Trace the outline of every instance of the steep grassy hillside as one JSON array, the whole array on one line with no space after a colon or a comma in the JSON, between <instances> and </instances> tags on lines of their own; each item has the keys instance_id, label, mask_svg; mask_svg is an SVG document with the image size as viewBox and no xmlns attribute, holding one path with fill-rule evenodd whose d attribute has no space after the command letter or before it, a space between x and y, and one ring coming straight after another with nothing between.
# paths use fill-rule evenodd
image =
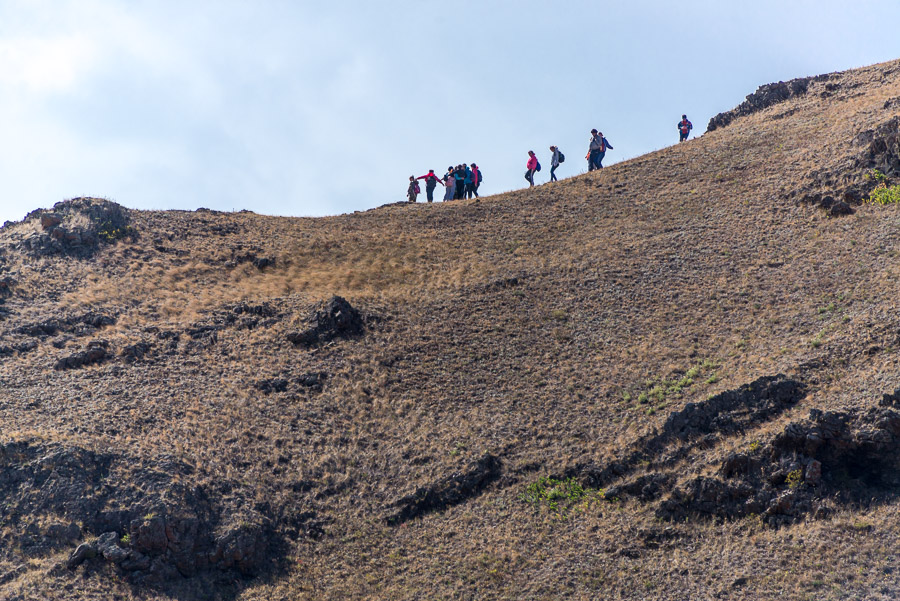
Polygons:
<instances>
[{"instance_id":1,"label":"steep grassy hillside","mask_svg":"<svg viewBox=\"0 0 900 601\"><path fill-rule=\"evenodd\" d=\"M900 206L862 203L875 186L872 168L900 183L900 61L761 89L700 138L580 177L471 202L391 206L322 220L267 217L248 212L136 212L96 199L71 200L0 230L0 599L707 599L894 599L900 592L900 498L900 315L898 309Z\"/></svg>"}]
</instances>

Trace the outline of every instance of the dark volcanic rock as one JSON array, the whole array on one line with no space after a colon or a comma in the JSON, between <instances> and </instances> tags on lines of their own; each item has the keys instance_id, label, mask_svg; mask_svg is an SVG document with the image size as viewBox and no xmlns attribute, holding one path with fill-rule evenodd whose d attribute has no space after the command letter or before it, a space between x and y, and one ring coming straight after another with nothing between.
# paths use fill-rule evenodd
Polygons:
<instances>
[{"instance_id":1,"label":"dark volcanic rock","mask_svg":"<svg viewBox=\"0 0 900 601\"><path fill-rule=\"evenodd\" d=\"M711 118L707 130L709 132L728 125L736 118L752 114L774 105L785 101L790 98L806 94L811 82L815 81L828 80L829 74L819 76L794 79L787 82L778 82L760 86L755 92L747 96L744 102L734 109L717 115Z\"/></svg>"},{"instance_id":2,"label":"dark volcanic rock","mask_svg":"<svg viewBox=\"0 0 900 601\"><path fill-rule=\"evenodd\" d=\"M128 237L134 238L135 233L129 224L130 218L127 210L116 203L103 199L83 197L57 203L51 211L39 209L28 214L23 221L38 220L41 230L18 241L17 247L30 254L38 256L61 254L79 257L89 257L103 243L107 243Z\"/></svg>"},{"instance_id":3,"label":"dark volcanic rock","mask_svg":"<svg viewBox=\"0 0 900 601\"><path fill-rule=\"evenodd\" d=\"M287 390L288 384L288 380L281 378L271 378L260 380L254 383L254 387L266 394L269 394L275 392L283 392Z\"/></svg>"},{"instance_id":4,"label":"dark volcanic rock","mask_svg":"<svg viewBox=\"0 0 900 601\"><path fill-rule=\"evenodd\" d=\"M850 205L845 202L841 201L835 201L831 206L828 213L832 216L836 216L849 215L855 213L855 211Z\"/></svg>"},{"instance_id":5,"label":"dark volcanic rock","mask_svg":"<svg viewBox=\"0 0 900 601\"><path fill-rule=\"evenodd\" d=\"M45 555L74 544L82 536L97 536L94 541L81 543L70 556L66 567L74 570L87 561L107 561L134 582L164 588L181 578L204 573L230 580L237 576L253 576L277 565L283 549L267 515L238 507L246 504L238 498L229 499L213 494L201 487L180 484L184 476L195 471L189 466L172 460L151 466L133 458L69 447L45 446L23 442L0 445L0 500L8 526L65 516L84 525L84 533L76 524L50 526L42 538L39 553ZM34 546L24 534L15 541L20 548ZM298 527L315 517L314 512L306 512ZM223 483L212 487L231 490L235 483Z\"/></svg>"},{"instance_id":6,"label":"dark volcanic rock","mask_svg":"<svg viewBox=\"0 0 900 601\"><path fill-rule=\"evenodd\" d=\"M344 299L338 296L333 296L321 310L317 311L311 320L312 326L305 331L289 333L286 338L295 345L308 347L337 338L346 338L361 334L364 329L364 322L360 313Z\"/></svg>"},{"instance_id":7,"label":"dark volcanic rock","mask_svg":"<svg viewBox=\"0 0 900 601\"><path fill-rule=\"evenodd\" d=\"M56 362L55 369L58 370L71 369L102 362L106 360L111 356L107 350L108 344L106 341L98 340L89 343L87 349L69 356L61 358Z\"/></svg>"},{"instance_id":8,"label":"dark volcanic rock","mask_svg":"<svg viewBox=\"0 0 900 601\"><path fill-rule=\"evenodd\" d=\"M392 505L397 510L387 518L388 523L394 525L408 521L427 513L441 510L460 503L479 494L487 486L501 476L501 460L492 454L485 454L462 471L450 475L426 487L419 488L415 492L400 499Z\"/></svg>"}]
</instances>

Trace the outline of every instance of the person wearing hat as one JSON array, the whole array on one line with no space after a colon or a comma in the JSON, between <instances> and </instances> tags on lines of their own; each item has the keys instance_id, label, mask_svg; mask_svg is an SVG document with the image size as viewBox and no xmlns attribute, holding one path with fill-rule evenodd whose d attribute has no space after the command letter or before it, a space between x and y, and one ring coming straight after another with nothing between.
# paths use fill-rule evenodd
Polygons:
<instances>
[{"instance_id":1,"label":"person wearing hat","mask_svg":"<svg viewBox=\"0 0 900 601\"><path fill-rule=\"evenodd\" d=\"M433 202L433 193L438 183L443 184L434 173L434 169L429 169L427 174L415 179L425 179L426 185L426 190L427 202Z\"/></svg>"},{"instance_id":2,"label":"person wearing hat","mask_svg":"<svg viewBox=\"0 0 900 601\"><path fill-rule=\"evenodd\" d=\"M551 165L550 176L550 181L558 181L555 175L555 169L559 166L560 162L560 153L556 145L552 145L548 148L552 151Z\"/></svg>"}]
</instances>

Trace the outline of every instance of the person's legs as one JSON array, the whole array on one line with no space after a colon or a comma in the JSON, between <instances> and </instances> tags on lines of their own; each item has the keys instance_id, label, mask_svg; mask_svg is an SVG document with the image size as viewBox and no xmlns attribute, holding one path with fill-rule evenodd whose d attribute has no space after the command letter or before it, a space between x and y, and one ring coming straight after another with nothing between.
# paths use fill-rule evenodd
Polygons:
<instances>
[{"instance_id":1,"label":"person's legs","mask_svg":"<svg viewBox=\"0 0 900 601\"><path fill-rule=\"evenodd\" d=\"M427 202L433 202L433 193L435 188L435 184L430 186L426 186L426 190Z\"/></svg>"},{"instance_id":2,"label":"person's legs","mask_svg":"<svg viewBox=\"0 0 900 601\"><path fill-rule=\"evenodd\" d=\"M588 168L588 172L593 171L596 167L596 160L597 152L596 150L592 150L589 155Z\"/></svg>"},{"instance_id":3,"label":"person's legs","mask_svg":"<svg viewBox=\"0 0 900 601\"><path fill-rule=\"evenodd\" d=\"M526 172L526 174L525 178L529 183L532 188L534 186L534 182L533 178L535 171L536 170L530 169Z\"/></svg>"},{"instance_id":4,"label":"person's legs","mask_svg":"<svg viewBox=\"0 0 900 601\"><path fill-rule=\"evenodd\" d=\"M555 169L559 166L557 165L551 167L550 177L550 181L558 181L555 175Z\"/></svg>"},{"instance_id":5,"label":"person's legs","mask_svg":"<svg viewBox=\"0 0 900 601\"><path fill-rule=\"evenodd\" d=\"M461 180L456 183L456 199L459 200L464 198L465 188L465 183Z\"/></svg>"},{"instance_id":6,"label":"person's legs","mask_svg":"<svg viewBox=\"0 0 900 601\"><path fill-rule=\"evenodd\" d=\"M598 152L597 157L596 164L597 162L597 168L599 169L603 168L602 161L605 156L605 151L602 151Z\"/></svg>"},{"instance_id":7,"label":"person's legs","mask_svg":"<svg viewBox=\"0 0 900 601\"><path fill-rule=\"evenodd\" d=\"M479 198L478 189L480 185L480 181L479 183L473 186L473 190L472 190L476 199L478 199Z\"/></svg>"}]
</instances>

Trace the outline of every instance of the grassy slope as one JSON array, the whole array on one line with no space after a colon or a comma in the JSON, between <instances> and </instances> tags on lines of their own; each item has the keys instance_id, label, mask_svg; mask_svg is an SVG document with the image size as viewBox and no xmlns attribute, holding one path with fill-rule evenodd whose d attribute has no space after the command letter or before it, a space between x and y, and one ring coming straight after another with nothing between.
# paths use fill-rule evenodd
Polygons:
<instances>
[{"instance_id":1,"label":"grassy slope","mask_svg":"<svg viewBox=\"0 0 900 601\"><path fill-rule=\"evenodd\" d=\"M662 527L640 503L596 504L562 517L518 499L528 483L581 462L612 460L628 442L662 424L668 412L763 375L783 372L800 376L814 387L804 402L778 419L707 452L712 456L747 446L814 408L868 406L898 387L897 242L900 209L864 206L852 217L835 219L786 199L818 169L840 169L857 151L848 140L896 115L884 102L900 95L895 63L843 74L843 90L825 102L815 90L692 141L580 177L470 203L386 207L365 213L315 220L212 213L136 213L140 241L108 248L91 261L16 259L20 285L9 327L83 307L119 310L119 324L99 334L119 347L146 337L145 326L179 329L231 301L270 301L290 316L268 329L222 332L216 346L125 367L117 364L59 373L51 368L60 351L45 343L35 353L0 362L2 438L35 437L149 457L173 454L199 467L198 482L222 476L240 480L253 498L291 498L333 519L323 540L297 540L288 573L247 585L241 599L350 598L707 598L718 592L734 598L890 598L898 593L896 503L840 512L828 519L774 530L752 521L671 525L675 542L655 549L641 544L643 532ZM462 466L485 450L502 454L508 477L474 500L396 528L383 524L389 502ZM314 303L336 293L381 319L361 341L342 341L315 352L294 349L282 336L306 318ZM32 560L29 573L0 586L0 596L42 589L47 598L90 598L91 590L115 590L124 597L142 594L114 581L45 575L55 558ZM258 378L316 370L332 374L323 393L261 394L249 385ZM706 361L700 378L680 395L646 404L636 402L648 380L675 377ZM278 258L275 269L227 268L224 261L245 251ZM331 496L295 493L285 484L305 477L341 491ZM274 473L272 452L284 457L286 467ZM518 286L497 285L513 275ZM701 468L685 464L684 477ZM182 256L153 247L189 251Z\"/></svg>"}]
</instances>

